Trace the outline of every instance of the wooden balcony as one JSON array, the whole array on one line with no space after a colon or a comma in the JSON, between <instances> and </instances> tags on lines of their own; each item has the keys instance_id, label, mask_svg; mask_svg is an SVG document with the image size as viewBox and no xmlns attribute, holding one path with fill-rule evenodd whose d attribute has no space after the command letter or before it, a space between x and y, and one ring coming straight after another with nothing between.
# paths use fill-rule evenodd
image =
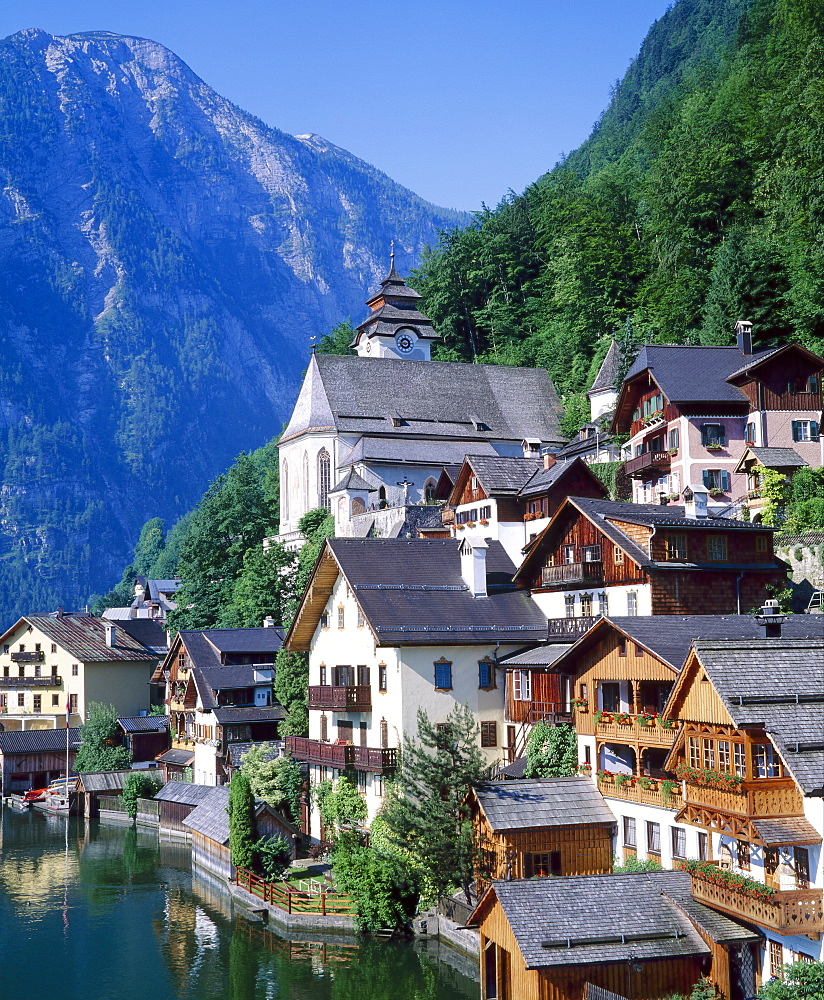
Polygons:
<instances>
[{"instance_id":1,"label":"wooden balcony","mask_svg":"<svg viewBox=\"0 0 824 1000\"><path fill-rule=\"evenodd\" d=\"M764 781L745 782L735 790L720 789L687 782L685 804L719 811L725 813L753 818L800 816L804 814L803 798L794 783L788 780L775 781L768 779Z\"/></svg>"},{"instance_id":2,"label":"wooden balcony","mask_svg":"<svg viewBox=\"0 0 824 1000\"><path fill-rule=\"evenodd\" d=\"M293 758L308 763L324 765L342 770L350 768L377 773L388 773L397 767L397 749L359 747L348 744L336 744L300 737L286 737L285 741Z\"/></svg>"},{"instance_id":3,"label":"wooden balcony","mask_svg":"<svg viewBox=\"0 0 824 1000\"><path fill-rule=\"evenodd\" d=\"M31 652L13 652L10 654L12 662L23 663L32 663L41 662L45 659L43 651L33 651Z\"/></svg>"},{"instance_id":4,"label":"wooden balcony","mask_svg":"<svg viewBox=\"0 0 824 1000\"><path fill-rule=\"evenodd\" d=\"M626 475L636 478L645 478L645 474L656 471L669 469L671 464L671 455L666 451L656 451L642 454L625 462L623 468Z\"/></svg>"},{"instance_id":5,"label":"wooden balcony","mask_svg":"<svg viewBox=\"0 0 824 1000\"><path fill-rule=\"evenodd\" d=\"M636 782L632 784L627 783L617 784L614 778L609 779L598 777L597 782L598 788L602 796L675 810L681 809L683 802L680 786L675 787L667 797L662 791L660 782L654 788L644 788Z\"/></svg>"},{"instance_id":6,"label":"wooden balcony","mask_svg":"<svg viewBox=\"0 0 824 1000\"><path fill-rule=\"evenodd\" d=\"M43 677L4 677L0 678L0 688L4 689L35 688L62 688L62 678L58 675L50 675Z\"/></svg>"},{"instance_id":7,"label":"wooden balcony","mask_svg":"<svg viewBox=\"0 0 824 1000\"><path fill-rule=\"evenodd\" d=\"M309 687L308 704L309 709L348 711L371 711L371 688L367 686L345 686L320 685Z\"/></svg>"},{"instance_id":8,"label":"wooden balcony","mask_svg":"<svg viewBox=\"0 0 824 1000\"><path fill-rule=\"evenodd\" d=\"M577 638L584 634L599 619L593 615L588 617L558 618L551 618L547 620L547 637L550 641L561 637L568 638Z\"/></svg>"},{"instance_id":9,"label":"wooden balcony","mask_svg":"<svg viewBox=\"0 0 824 1000\"><path fill-rule=\"evenodd\" d=\"M674 742L680 727L667 728L656 724L647 726L638 723L638 716L631 714L629 723L609 722L596 722L593 716L589 716L576 713L576 722L580 721L579 729L583 733L585 729L594 733L599 739L613 741L620 743L642 743L647 746L671 747ZM590 720L589 725L584 720Z\"/></svg>"},{"instance_id":10,"label":"wooden balcony","mask_svg":"<svg viewBox=\"0 0 824 1000\"><path fill-rule=\"evenodd\" d=\"M692 893L695 899L726 914L769 929L783 935L806 935L816 940L824 929L824 891L820 889L779 890L768 900L751 898L741 891L714 884L692 874Z\"/></svg>"},{"instance_id":11,"label":"wooden balcony","mask_svg":"<svg viewBox=\"0 0 824 1000\"><path fill-rule=\"evenodd\" d=\"M171 738L171 745L172 749L194 751L196 741L195 741L194 737L188 737L178 734L173 734Z\"/></svg>"},{"instance_id":12,"label":"wooden balcony","mask_svg":"<svg viewBox=\"0 0 824 1000\"><path fill-rule=\"evenodd\" d=\"M572 583L599 585L603 583L603 570L602 561L593 561L570 563L553 566L545 566L542 570L542 587L565 586Z\"/></svg>"}]
</instances>

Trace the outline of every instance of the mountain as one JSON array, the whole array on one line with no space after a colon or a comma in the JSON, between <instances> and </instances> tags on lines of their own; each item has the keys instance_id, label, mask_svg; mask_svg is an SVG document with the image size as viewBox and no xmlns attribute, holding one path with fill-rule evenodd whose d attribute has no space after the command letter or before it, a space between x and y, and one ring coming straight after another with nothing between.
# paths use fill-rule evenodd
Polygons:
<instances>
[{"instance_id":1,"label":"mountain","mask_svg":"<svg viewBox=\"0 0 824 1000\"><path fill-rule=\"evenodd\" d=\"M585 395L614 336L621 340L626 364L638 343L732 344L735 320L749 317L761 342L791 338L820 353L824 344L824 207L821 165L824 160L824 7L819 0L679 0L654 24L587 142L523 192L446 235L411 282L424 296L423 307L444 338L437 357L546 366L566 405L565 431L573 434L589 411Z\"/></svg>"},{"instance_id":2,"label":"mountain","mask_svg":"<svg viewBox=\"0 0 824 1000\"><path fill-rule=\"evenodd\" d=\"M365 297L387 269L390 240L395 240L398 267L408 270L439 231L469 221L467 215L430 205L368 164L316 135L290 136L259 121L216 93L171 52L153 41L96 31L59 38L32 28L0 41L0 596L0 625L20 613L76 604L117 578L147 517L174 519L198 500L207 485L241 450L257 447L279 432L292 406L313 335L322 335L347 316L360 317ZM386 141L407 141L389 114Z\"/></svg>"}]
</instances>

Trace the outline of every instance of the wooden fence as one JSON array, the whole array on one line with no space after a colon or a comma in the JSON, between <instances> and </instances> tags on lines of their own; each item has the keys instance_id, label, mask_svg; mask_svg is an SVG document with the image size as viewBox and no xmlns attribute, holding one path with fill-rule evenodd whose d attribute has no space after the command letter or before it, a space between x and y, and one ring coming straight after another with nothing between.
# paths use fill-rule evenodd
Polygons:
<instances>
[{"instance_id":1,"label":"wooden fence","mask_svg":"<svg viewBox=\"0 0 824 1000\"><path fill-rule=\"evenodd\" d=\"M236 868L236 884L262 901L276 906L290 914L346 915L351 916L356 913L356 905L350 896L340 893L322 891L318 893L308 893L294 889L286 883L277 883L269 882L242 868Z\"/></svg>"}]
</instances>

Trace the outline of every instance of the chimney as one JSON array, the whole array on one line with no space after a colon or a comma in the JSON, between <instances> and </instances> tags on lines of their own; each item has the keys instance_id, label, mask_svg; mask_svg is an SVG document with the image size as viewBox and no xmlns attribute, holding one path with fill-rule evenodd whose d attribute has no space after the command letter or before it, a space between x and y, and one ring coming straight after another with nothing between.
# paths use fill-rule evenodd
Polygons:
<instances>
[{"instance_id":1,"label":"chimney","mask_svg":"<svg viewBox=\"0 0 824 1000\"><path fill-rule=\"evenodd\" d=\"M60 618L64 616L64 611L62 607L58 607L55 617Z\"/></svg>"},{"instance_id":2,"label":"chimney","mask_svg":"<svg viewBox=\"0 0 824 1000\"><path fill-rule=\"evenodd\" d=\"M755 616L759 625L765 628L765 638L781 638L781 628L787 616L781 613L779 602L774 599L767 599L760 610L761 613Z\"/></svg>"},{"instance_id":3,"label":"chimney","mask_svg":"<svg viewBox=\"0 0 824 1000\"><path fill-rule=\"evenodd\" d=\"M486 557L488 546L486 540L479 536L464 537L460 545L459 551L461 559L461 574L464 581L473 597L487 597L486 574Z\"/></svg>"},{"instance_id":4,"label":"chimney","mask_svg":"<svg viewBox=\"0 0 824 1000\"><path fill-rule=\"evenodd\" d=\"M752 343L752 322L745 320L738 320L735 325L735 329L737 345L742 354L749 357L753 354Z\"/></svg>"},{"instance_id":5,"label":"chimney","mask_svg":"<svg viewBox=\"0 0 824 1000\"><path fill-rule=\"evenodd\" d=\"M687 485L682 493L684 502L685 518L692 520L706 519L708 517L707 496L707 491L702 487L695 487Z\"/></svg>"},{"instance_id":6,"label":"chimney","mask_svg":"<svg viewBox=\"0 0 824 1000\"><path fill-rule=\"evenodd\" d=\"M557 460L555 454L554 454L548 452L543 454L543 466L544 470L551 469L555 465Z\"/></svg>"},{"instance_id":7,"label":"chimney","mask_svg":"<svg viewBox=\"0 0 824 1000\"><path fill-rule=\"evenodd\" d=\"M262 627L267 628L275 628L275 620L270 614L263 619Z\"/></svg>"},{"instance_id":8,"label":"chimney","mask_svg":"<svg viewBox=\"0 0 824 1000\"><path fill-rule=\"evenodd\" d=\"M113 622L106 621L104 624L104 630L105 642L107 646L112 647L116 645L115 641L116 627Z\"/></svg>"}]
</instances>

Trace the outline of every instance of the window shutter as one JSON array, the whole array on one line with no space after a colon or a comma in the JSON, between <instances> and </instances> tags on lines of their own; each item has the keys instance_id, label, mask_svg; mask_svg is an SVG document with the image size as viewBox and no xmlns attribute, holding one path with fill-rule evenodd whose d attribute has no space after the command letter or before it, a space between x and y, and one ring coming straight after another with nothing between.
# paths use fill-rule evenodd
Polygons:
<instances>
[{"instance_id":1,"label":"window shutter","mask_svg":"<svg viewBox=\"0 0 824 1000\"><path fill-rule=\"evenodd\" d=\"M726 444L726 428L723 424L718 426L717 437L718 443L725 447Z\"/></svg>"},{"instance_id":2,"label":"window shutter","mask_svg":"<svg viewBox=\"0 0 824 1000\"><path fill-rule=\"evenodd\" d=\"M799 432L799 422L794 420L792 423L792 438L794 442L800 441Z\"/></svg>"},{"instance_id":3,"label":"window shutter","mask_svg":"<svg viewBox=\"0 0 824 1000\"><path fill-rule=\"evenodd\" d=\"M706 425L702 425L701 432L701 442L704 447L708 442L708 433Z\"/></svg>"},{"instance_id":4,"label":"window shutter","mask_svg":"<svg viewBox=\"0 0 824 1000\"><path fill-rule=\"evenodd\" d=\"M721 474L721 489L728 492L730 485L729 472L722 469Z\"/></svg>"},{"instance_id":5,"label":"window shutter","mask_svg":"<svg viewBox=\"0 0 824 1000\"><path fill-rule=\"evenodd\" d=\"M709 470L703 470L702 477L703 475L703 483L704 487L708 489L711 488L711 479Z\"/></svg>"},{"instance_id":6,"label":"window shutter","mask_svg":"<svg viewBox=\"0 0 824 1000\"><path fill-rule=\"evenodd\" d=\"M819 434L819 424L815 421L810 421L810 434L812 439L818 438Z\"/></svg>"}]
</instances>

